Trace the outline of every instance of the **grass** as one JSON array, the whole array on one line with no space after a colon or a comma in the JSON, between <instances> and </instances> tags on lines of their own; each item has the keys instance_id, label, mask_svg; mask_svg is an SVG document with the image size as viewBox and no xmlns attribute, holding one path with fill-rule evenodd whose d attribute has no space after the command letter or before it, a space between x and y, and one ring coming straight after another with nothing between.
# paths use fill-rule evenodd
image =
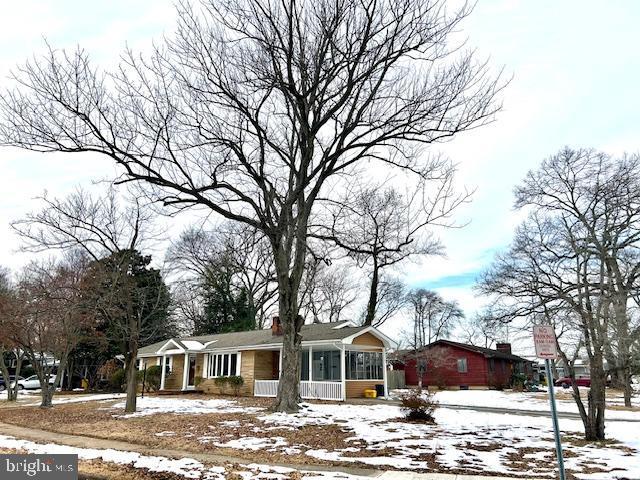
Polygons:
<instances>
[{"instance_id":1,"label":"grass","mask_svg":"<svg viewBox=\"0 0 640 480\"><path fill-rule=\"evenodd\" d=\"M358 448L355 452L342 452L342 457L393 457L403 452L383 442L369 443L365 440L353 438L353 433L342 423L323 425L309 425L296 428L264 423L258 417L268 413L272 400L257 398L238 398L238 404L247 407L261 407L266 409L260 412L185 414L161 413L146 416L126 418L119 417L122 411L111 408L123 400L82 402L56 405L52 409L42 410L36 407L22 406L0 409L0 422L57 432L121 441L149 447L199 453L212 453L245 459L247 463L289 463L304 465L368 466L359 462L333 461L311 457L304 452L311 450L341 451L347 447ZM474 440L466 442L465 450L491 452L505 446L505 439L497 438L491 429L468 432L449 433L438 425L427 425L428 434L434 438L471 435ZM510 466L525 472L532 468L541 474L550 468L548 460L524 455L537 452L525 447L514 445ZM230 440L241 440L247 436L273 441L274 437L283 437L288 447L299 447L299 451L281 447L275 448L263 447L253 450L219 447L215 443L225 443ZM427 462L430 470L453 473L479 473L472 456L460 462L459 468L453 469L444 467L435 460L434 452L424 452L414 459ZM571 449L584 446L576 434L566 437L568 455L572 454ZM188 399L211 399L216 397L193 394ZM626 450L624 446L611 441L606 446ZM112 468L98 464L89 468ZM153 478L131 476L131 480ZM134 470L126 474L134 475L139 474ZM400 418L391 421L405 421ZM552 456L553 450L546 452Z\"/></svg>"}]
</instances>

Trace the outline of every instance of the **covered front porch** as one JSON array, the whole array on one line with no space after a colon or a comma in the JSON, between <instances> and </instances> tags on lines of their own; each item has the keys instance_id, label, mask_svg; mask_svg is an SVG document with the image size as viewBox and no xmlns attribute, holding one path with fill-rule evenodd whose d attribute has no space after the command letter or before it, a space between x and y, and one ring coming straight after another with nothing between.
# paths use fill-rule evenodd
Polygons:
<instances>
[{"instance_id":1,"label":"covered front porch","mask_svg":"<svg viewBox=\"0 0 640 480\"><path fill-rule=\"evenodd\" d=\"M324 344L317 345L304 345L300 358L300 394L302 399L310 399L344 401L349 397L360 397L365 389L375 389L375 385L384 385L384 395L387 396L386 360L386 352L384 348L379 349L363 348L356 345ZM274 373L273 378L267 379L255 378L254 383L254 395L260 397L276 397L278 388L280 373L282 369L282 360L281 350L276 350L274 356L278 358L279 368Z\"/></svg>"}]
</instances>

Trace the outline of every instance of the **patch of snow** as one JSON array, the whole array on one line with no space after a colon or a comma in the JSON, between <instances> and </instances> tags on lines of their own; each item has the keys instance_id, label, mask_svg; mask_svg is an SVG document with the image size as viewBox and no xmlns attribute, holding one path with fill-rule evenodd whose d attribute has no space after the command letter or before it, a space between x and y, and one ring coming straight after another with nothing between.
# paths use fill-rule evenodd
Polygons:
<instances>
[{"instance_id":1,"label":"patch of snow","mask_svg":"<svg viewBox=\"0 0 640 480\"><path fill-rule=\"evenodd\" d=\"M174 414L201 414L224 413L256 413L264 410L264 408L256 407L247 407L239 405L237 401L220 399L191 399L156 397L147 397L138 399L136 412L125 414L115 414L119 418L130 418L169 413ZM114 409L124 409L125 403L117 403L110 408Z\"/></svg>"},{"instance_id":2,"label":"patch of snow","mask_svg":"<svg viewBox=\"0 0 640 480\"><path fill-rule=\"evenodd\" d=\"M74 447L54 444L41 444L8 436L0 435L0 447L7 449L22 451L33 454L67 454L78 455L79 460L98 460L119 465L129 465L138 469L143 469L153 472L174 474L189 479L216 480L223 480L227 478L226 469L220 466L206 466L194 459L190 458L171 459L166 457L156 456L146 456L135 452L106 449L95 449ZM240 470L236 471L244 480L287 479L295 470L290 468L257 464L240 465L245 471ZM311 472L301 471L301 480L366 480L370 478L339 472Z\"/></svg>"},{"instance_id":3,"label":"patch of snow","mask_svg":"<svg viewBox=\"0 0 640 480\"><path fill-rule=\"evenodd\" d=\"M273 451L278 448L288 446L288 442L282 437L239 437L241 438L236 438L224 443L219 442L214 444L219 447L245 450L262 450Z\"/></svg>"},{"instance_id":4,"label":"patch of snow","mask_svg":"<svg viewBox=\"0 0 640 480\"><path fill-rule=\"evenodd\" d=\"M442 405L452 405L488 407L493 408L516 409L538 411L549 411L549 400L546 392L522 392L487 390L444 390L435 392L431 395ZM578 408L569 392L561 387L555 387L558 412L578 413ZM609 409L607 413L607 419L623 419L640 420L640 411L628 411ZM391 392L391 398L398 398L409 390L395 390ZM619 400L615 397L607 397L608 404L618 404ZM580 388L588 391L588 388Z\"/></svg>"},{"instance_id":5,"label":"patch of snow","mask_svg":"<svg viewBox=\"0 0 640 480\"><path fill-rule=\"evenodd\" d=\"M202 478L206 472L206 478L223 480L226 476L224 467L206 467L199 461L189 458L171 459L166 457L152 456L147 456L134 452L109 449L98 449L82 448L53 444L40 444L25 440L20 440L8 436L0 435L0 447L24 451L34 454L74 454L83 460L101 460L105 462L123 465L130 465L135 468L144 469L155 472L171 473L193 479Z\"/></svg>"},{"instance_id":6,"label":"patch of snow","mask_svg":"<svg viewBox=\"0 0 640 480\"><path fill-rule=\"evenodd\" d=\"M270 426L283 426L297 428L307 425L340 425L353 435L346 441L360 445L364 442L368 455L352 455L360 450L346 450L307 449L306 454L312 457L329 461L358 462L378 467L390 467L411 470L429 470L432 466L427 458L435 460L442 467L467 469L470 473L492 472L511 475L545 475L553 478L553 462L548 462L549 468L543 471L535 458L555 458L551 421L548 417L507 415L466 410L436 409L436 425L409 423L400 420L401 408L391 405L305 404L297 414L273 413L257 417ZM609 465L609 478L640 478L640 438L629 424L624 422L609 422L607 426L608 437L620 440L624 446L635 449L637 453L630 455L623 450L609 445L568 447L575 455L565 459L566 467L580 473L585 467L584 463ZM512 454L519 455L519 449L530 448L538 451L527 459L530 469L523 471L513 466ZM582 424L577 420L560 419L560 425L564 435L581 436ZM394 449L394 454L375 455L375 450Z\"/></svg>"}]
</instances>

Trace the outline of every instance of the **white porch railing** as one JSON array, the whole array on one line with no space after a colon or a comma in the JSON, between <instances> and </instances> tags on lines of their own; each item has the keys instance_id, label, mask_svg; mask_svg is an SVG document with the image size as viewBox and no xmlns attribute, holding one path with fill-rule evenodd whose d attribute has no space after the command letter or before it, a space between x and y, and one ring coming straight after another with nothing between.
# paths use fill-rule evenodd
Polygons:
<instances>
[{"instance_id":1,"label":"white porch railing","mask_svg":"<svg viewBox=\"0 0 640 480\"><path fill-rule=\"evenodd\" d=\"M342 384L341 382L317 381L301 381L300 384L301 397L304 399L338 400L343 400Z\"/></svg>"},{"instance_id":2,"label":"white porch railing","mask_svg":"<svg viewBox=\"0 0 640 480\"><path fill-rule=\"evenodd\" d=\"M261 397L277 397L278 380L255 380L254 385L254 396Z\"/></svg>"},{"instance_id":3,"label":"white porch railing","mask_svg":"<svg viewBox=\"0 0 640 480\"><path fill-rule=\"evenodd\" d=\"M342 382L315 381L300 381L300 394L303 399L338 400L343 400ZM276 397L278 386L278 380L255 380L254 387L254 395L260 397Z\"/></svg>"}]
</instances>

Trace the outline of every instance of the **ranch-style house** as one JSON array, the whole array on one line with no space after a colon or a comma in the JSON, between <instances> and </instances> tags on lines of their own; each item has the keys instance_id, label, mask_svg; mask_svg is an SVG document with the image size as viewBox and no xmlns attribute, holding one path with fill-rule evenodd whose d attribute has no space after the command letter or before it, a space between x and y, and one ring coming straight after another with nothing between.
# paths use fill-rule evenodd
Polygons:
<instances>
[{"instance_id":1,"label":"ranch-style house","mask_svg":"<svg viewBox=\"0 0 640 480\"><path fill-rule=\"evenodd\" d=\"M162 365L160 391L183 391L196 390L208 393L222 393L222 387L216 384L215 378L229 376L242 376L244 382L238 393L245 396L276 397L282 362L282 330L278 318L274 317L271 329L178 338L173 338L141 348L138 354L140 369L155 365ZM386 355L394 342L374 327L354 326L348 321L305 325L301 329L302 341L300 391L303 399L344 400L355 397L362 397L366 389L376 389L376 385L383 385L385 396L387 391Z\"/></svg>"}]
</instances>

